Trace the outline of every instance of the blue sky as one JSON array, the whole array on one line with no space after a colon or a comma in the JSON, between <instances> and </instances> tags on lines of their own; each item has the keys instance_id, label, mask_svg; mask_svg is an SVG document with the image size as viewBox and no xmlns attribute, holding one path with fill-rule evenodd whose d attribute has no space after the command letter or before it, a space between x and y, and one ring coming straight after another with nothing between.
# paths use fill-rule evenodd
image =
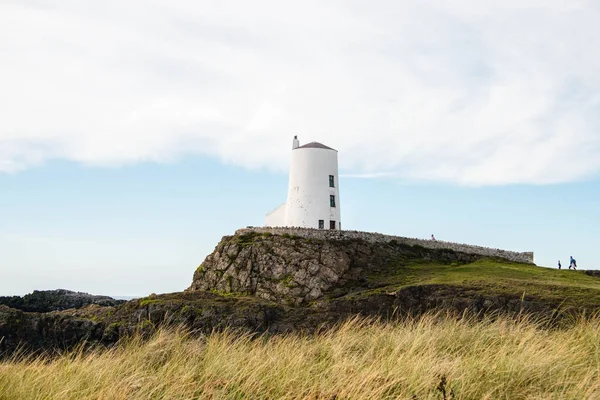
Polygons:
<instances>
[{"instance_id":1,"label":"blue sky","mask_svg":"<svg viewBox=\"0 0 600 400\"><path fill-rule=\"evenodd\" d=\"M345 228L442 239L517 250L535 250L537 263L549 266L574 254L582 268L600 268L600 257L594 253L599 242L600 116L600 4L595 0L533 0L319 1L233 0L229 2L143 0L94 2L34 0L0 2L0 274L0 294L20 294L35 289L63 288L116 295L133 295L180 290L189 284L193 270L214 247L220 237L246 225L261 225L264 214L284 201L291 139L297 133L303 142L316 140L340 150L342 220Z\"/></svg>"}]
</instances>

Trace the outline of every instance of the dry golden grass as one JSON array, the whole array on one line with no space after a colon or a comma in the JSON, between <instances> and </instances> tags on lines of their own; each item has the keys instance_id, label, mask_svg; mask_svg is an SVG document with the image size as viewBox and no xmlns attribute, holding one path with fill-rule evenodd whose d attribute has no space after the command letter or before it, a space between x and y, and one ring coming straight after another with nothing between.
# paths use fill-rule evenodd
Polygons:
<instances>
[{"instance_id":1,"label":"dry golden grass","mask_svg":"<svg viewBox=\"0 0 600 400\"><path fill-rule=\"evenodd\" d=\"M89 352L76 352L53 359L14 359L0 363L0 399L318 399L442 399L444 395L439 384L445 379L446 399L600 399L600 319L582 320L568 328L548 330L531 321L502 318L480 322L467 318L453 318L433 314L397 324L356 320L340 325L337 329L314 335L292 335L254 338L234 332L217 333L201 338L193 337L181 331L161 331L148 341L132 339L110 350Z\"/></svg>"}]
</instances>

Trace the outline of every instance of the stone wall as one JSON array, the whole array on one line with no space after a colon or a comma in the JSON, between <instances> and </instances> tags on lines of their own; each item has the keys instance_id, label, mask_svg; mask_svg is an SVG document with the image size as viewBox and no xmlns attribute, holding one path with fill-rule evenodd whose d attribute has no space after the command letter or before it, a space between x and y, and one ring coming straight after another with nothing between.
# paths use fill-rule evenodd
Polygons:
<instances>
[{"instance_id":1,"label":"stone wall","mask_svg":"<svg viewBox=\"0 0 600 400\"><path fill-rule=\"evenodd\" d=\"M372 243L388 243L392 241L402 244L413 246L417 245L430 249L449 249L454 251L483 256L488 257L499 257L510 261L523 263L534 264L534 252L517 252L472 245L441 241L426 240L374 233L355 231L324 230L314 229L282 227L248 227L236 231L236 235L239 235L252 232L261 233L269 233L275 235L289 235L318 240L363 240Z\"/></svg>"}]
</instances>

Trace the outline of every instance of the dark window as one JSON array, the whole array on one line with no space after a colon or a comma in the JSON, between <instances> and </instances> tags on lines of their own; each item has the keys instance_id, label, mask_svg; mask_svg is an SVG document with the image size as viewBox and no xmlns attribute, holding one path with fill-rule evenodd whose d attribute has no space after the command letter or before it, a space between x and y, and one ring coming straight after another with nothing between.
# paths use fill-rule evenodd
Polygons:
<instances>
[{"instance_id":1,"label":"dark window","mask_svg":"<svg viewBox=\"0 0 600 400\"><path fill-rule=\"evenodd\" d=\"M319 229L324 229L324 220L319 220Z\"/></svg>"},{"instance_id":2,"label":"dark window","mask_svg":"<svg viewBox=\"0 0 600 400\"><path fill-rule=\"evenodd\" d=\"M330 195L330 207L336 207L335 200L335 195Z\"/></svg>"},{"instance_id":3,"label":"dark window","mask_svg":"<svg viewBox=\"0 0 600 400\"><path fill-rule=\"evenodd\" d=\"M335 230L336 228L336 222L334 221L330 221L330 229Z\"/></svg>"},{"instance_id":4,"label":"dark window","mask_svg":"<svg viewBox=\"0 0 600 400\"><path fill-rule=\"evenodd\" d=\"M329 187L334 188L335 186L334 176L333 175L329 175Z\"/></svg>"}]
</instances>

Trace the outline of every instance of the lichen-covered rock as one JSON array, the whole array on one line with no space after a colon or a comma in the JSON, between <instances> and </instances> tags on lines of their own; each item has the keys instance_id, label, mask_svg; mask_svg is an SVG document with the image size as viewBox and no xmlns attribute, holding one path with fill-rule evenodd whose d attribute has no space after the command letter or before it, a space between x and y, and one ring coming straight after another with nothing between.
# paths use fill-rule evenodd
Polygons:
<instances>
[{"instance_id":1,"label":"lichen-covered rock","mask_svg":"<svg viewBox=\"0 0 600 400\"><path fill-rule=\"evenodd\" d=\"M272 235L268 233L249 232L224 237L212 254L208 256L195 273L192 284L188 290L215 291L225 293L246 293L265 299L290 304L297 305L317 300L334 287L342 287L350 283L359 284L366 280L366 276L408 259L434 260L448 263L453 262L472 262L482 257L448 250L426 249L421 247L395 243L371 243L360 239L350 240L318 240L287 235Z\"/></svg>"}]
</instances>

